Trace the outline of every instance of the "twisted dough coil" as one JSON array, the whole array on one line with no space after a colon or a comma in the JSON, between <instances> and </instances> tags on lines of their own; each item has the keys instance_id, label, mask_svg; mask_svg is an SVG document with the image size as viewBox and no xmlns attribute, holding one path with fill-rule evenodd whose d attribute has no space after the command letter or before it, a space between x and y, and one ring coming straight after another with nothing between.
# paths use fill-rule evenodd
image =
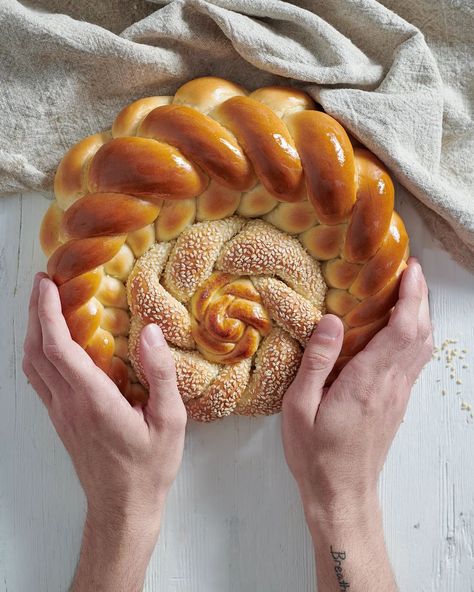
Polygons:
<instances>
[{"instance_id":1,"label":"twisted dough coil","mask_svg":"<svg viewBox=\"0 0 474 592\"><path fill-rule=\"evenodd\" d=\"M305 343L325 309L341 317L345 327L344 345L332 377L355 355L386 322L398 295L399 282L408 254L408 239L403 222L394 210L394 188L382 163L366 149L354 147L341 124L318 109L309 96L293 88L265 87L248 94L242 87L221 79L206 77L187 82L171 97L152 97L139 100L121 110L110 131L87 137L70 149L59 165L55 180L55 199L45 215L40 232L42 248L49 257L48 272L59 287L63 311L72 335L131 401L146 401L147 387L138 352L138 331L148 322L159 322L173 350L181 393L192 418L209 421L233 412L245 414L273 413L281 408L281 397L295 375Z\"/></svg>"}]
</instances>

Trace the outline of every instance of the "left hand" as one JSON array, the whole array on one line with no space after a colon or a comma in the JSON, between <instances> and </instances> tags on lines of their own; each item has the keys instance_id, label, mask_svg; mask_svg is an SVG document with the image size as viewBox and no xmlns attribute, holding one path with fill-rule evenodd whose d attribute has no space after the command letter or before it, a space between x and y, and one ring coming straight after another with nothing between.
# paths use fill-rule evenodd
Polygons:
<instances>
[{"instance_id":1,"label":"left hand","mask_svg":"<svg viewBox=\"0 0 474 592\"><path fill-rule=\"evenodd\" d=\"M177 388L174 363L169 349L157 325L148 325L142 332L140 346L142 360L150 387L149 400L144 408L130 406L111 379L95 365L85 351L72 340L63 315L57 287L45 274L36 274L29 309L29 322L24 347L23 370L45 405L53 424L71 457L87 499L89 522L106 521L110 524L133 524L134 529L150 531L150 538L156 537L161 510L168 491L175 478L181 462L186 424L186 412Z\"/></svg>"}]
</instances>

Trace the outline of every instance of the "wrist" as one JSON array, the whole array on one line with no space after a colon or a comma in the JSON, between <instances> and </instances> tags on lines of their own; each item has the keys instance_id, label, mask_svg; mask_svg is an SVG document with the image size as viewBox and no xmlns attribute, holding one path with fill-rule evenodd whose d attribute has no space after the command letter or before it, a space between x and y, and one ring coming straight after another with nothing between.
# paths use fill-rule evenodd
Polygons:
<instances>
[{"instance_id":1,"label":"wrist","mask_svg":"<svg viewBox=\"0 0 474 592\"><path fill-rule=\"evenodd\" d=\"M106 539L109 546L113 543L119 544L123 541L137 541L139 546L154 545L159 534L161 522L163 503L151 510L134 506L109 506L105 508L88 502L84 531L85 536L100 540L102 538Z\"/></svg>"},{"instance_id":2,"label":"wrist","mask_svg":"<svg viewBox=\"0 0 474 592\"><path fill-rule=\"evenodd\" d=\"M335 497L331 504L307 503L305 510L315 553L318 582L318 589L331 590L381 590L393 592L397 589L389 562L385 545L381 510L376 494L372 493L366 496L353 496Z\"/></svg>"},{"instance_id":3,"label":"wrist","mask_svg":"<svg viewBox=\"0 0 474 592\"><path fill-rule=\"evenodd\" d=\"M303 497L303 504L306 520L311 533L334 529L343 530L356 528L360 530L370 530L374 524L378 522L381 518L380 506L377 493L376 491L371 491L361 495L334 495L330 499L323 502L311 496L307 496Z\"/></svg>"},{"instance_id":4,"label":"wrist","mask_svg":"<svg viewBox=\"0 0 474 592\"><path fill-rule=\"evenodd\" d=\"M100 511L89 503L85 524L80 558L71 592L87 592L91 590L101 590L101 592L138 592L142 590L147 566L159 534L161 515L160 511L152 515L134 511L130 508L109 508L105 511Z\"/></svg>"}]
</instances>

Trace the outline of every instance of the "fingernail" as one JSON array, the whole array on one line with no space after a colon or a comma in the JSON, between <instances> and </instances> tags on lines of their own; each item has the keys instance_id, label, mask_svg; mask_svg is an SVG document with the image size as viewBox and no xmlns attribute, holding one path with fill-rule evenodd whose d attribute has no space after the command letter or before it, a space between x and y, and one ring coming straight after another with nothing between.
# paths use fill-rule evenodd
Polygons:
<instances>
[{"instance_id":1,"label":"fingernail","mask_svg":"<svg viewBox=\"0 0 474 592\"><path fill-rule=\"evenodd\" d=\"M318 337L325 339L334 340L339 336L341 328L340 325L340 321L333 315L326 315L322 317L322 318L317 327L316 334L317 332Z\"/></svg>"},{"instance_id":2,"label":"fingernail","mask_svg":"<svg viewBox=\"0 0 474 592\"><path fill-rule=\"evenodd\" d=\"M421 266L418 261L417 259L413 266L413 272L415 276L416 279L420 279L422 271Z\"/></svg>"},{"instance_id":3,"label":"fingernail","mask_svg":"<svg viewBox=\"0 0 474 592\"><path fill-rule=\"evenodd\" d=\"M47 288L47 284L49 280L46 278L42 278L39 284L40 293L41 292L45 292L43 291Z\"/></svg>"},{"instance_id":4,"label":"fingernail","mask_svg":"<svg viewBox=\"0 0 474 592\"><path fill-rule=\"evenodd\" d=\"M148 324L143 330L143 339L148 347L155 347L165 345L166 341L161 330L157 325L153 324Z\"/></svg>"}]
</instances>

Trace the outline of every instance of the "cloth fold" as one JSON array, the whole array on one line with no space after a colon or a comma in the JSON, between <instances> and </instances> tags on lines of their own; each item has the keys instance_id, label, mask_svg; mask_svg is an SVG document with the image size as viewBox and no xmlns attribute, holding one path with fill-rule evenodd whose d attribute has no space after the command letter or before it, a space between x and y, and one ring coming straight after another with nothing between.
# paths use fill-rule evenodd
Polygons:
<instances>
[{"instance_id":1,"label":"cloth fold","mask_svg":"<svg viewBox=\"0 0 474 592\"><path fill-rule=\"evenodd\" d=\"M419 201L435 235L463 264L474 269L474 168L471 161L474 150L474 77L472 73L474 6L458 0L434 4L428 0L304 0L289 2L274 0L179 0L132 4L110 0L100 2L100 12L94 0L83 0L79 19L77 4L73 2L75 19L59 12L71 3L58 0L38 0L30 3L5 0L0 4L0 193L15 193L28 189L50 193L55 169L64 151L84 136L109 127L117 111L132 100L146 95L171 94L189 78L211 74L232 79L249 89L268 84L291 84L304 89L388 166L397 180ZM110 23L110 30L87 21L91 13L100 24ZM132 23L119 34L115 33L123 23Z\"/></svg>"}]
</instances>

